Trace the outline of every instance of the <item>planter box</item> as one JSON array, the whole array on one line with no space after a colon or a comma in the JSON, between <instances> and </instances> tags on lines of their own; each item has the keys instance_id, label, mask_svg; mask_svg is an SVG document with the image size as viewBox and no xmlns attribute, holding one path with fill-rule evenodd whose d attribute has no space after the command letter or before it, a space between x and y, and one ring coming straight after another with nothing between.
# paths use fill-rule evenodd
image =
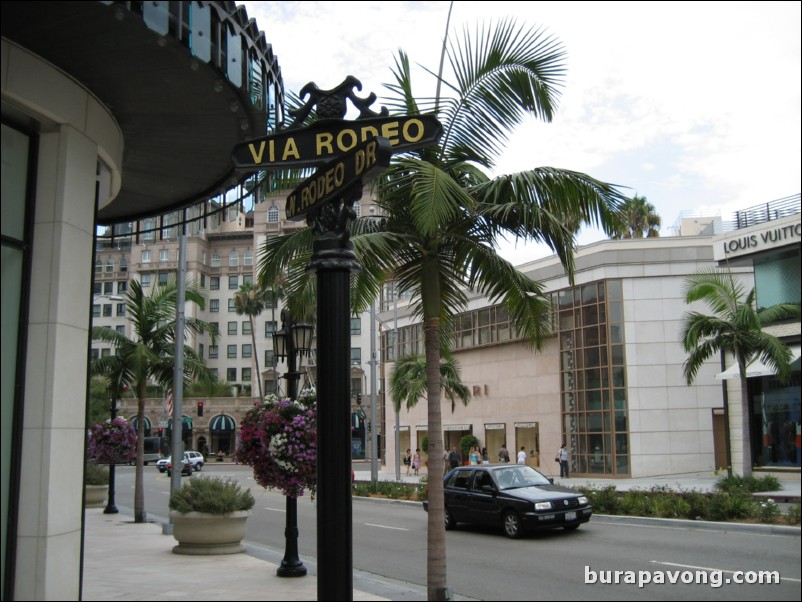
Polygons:
<instances>
[{"instance_id":1,"label":"planter box","mask_svg":"<svg viewBox=\"0 0 802 602\"><path fill-rule=\"evenodd\" d=\"M173 527L173 535L178 542L172 551L177 554L200 555L230 554L244 552L245 549L241 542L245 535L246 520L250 515L251 511L239 511L224 515L216 515L198 512L192 512L184 514L171 510L169 514Z\"/></svg>"},{"instance_id":2,"label":"planter box","mask_svg":"<svg viewBox=\"0 0 802 602\"><path fill-rule=\"evenodd\" d=\"M108 492L108 485L85 485L85 508L105 508Z\"/></svg>"}]
</instances>

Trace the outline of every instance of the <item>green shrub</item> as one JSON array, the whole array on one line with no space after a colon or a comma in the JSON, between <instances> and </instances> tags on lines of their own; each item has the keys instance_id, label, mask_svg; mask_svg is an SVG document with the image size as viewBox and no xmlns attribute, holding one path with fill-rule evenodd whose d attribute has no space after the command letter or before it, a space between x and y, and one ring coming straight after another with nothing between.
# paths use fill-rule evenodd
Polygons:
<instances>
[{"instance_id":1,"label":"green shrub","mask_svg":"<svg viewBox=\"0 0 802 602\"><path fill-rule=\"evenodd\" d=\"M635 516L651 516L655 513L651 499L651 493L643 490L630 490L623 495L620 502L620 513Z\"/></svg>"},{"instance_id":2,"label":"green shrub","mask_svg":"<svg viewBox=\"0 0 802 602\"><path fill-rule=\"evenodd\" d=\"M420 479L419 485L417 487L417 494L418 500L422 501L428 499L428 475L422 475Z\"/></svg>"},{"instance_id":3,"label":"green shrub","mask_svg":"<svg viewBox=\"0 0 802 602\"><path fill-rule=\"evenodd\" d=\"M379 484L378 493L391 499L397 499L409 497L409 490L405 484L391 481L384 481Z\"/></svg>"},{"instance_id":4,"label":"green shrub","mask_svg":"<svg viewBox=\"0 0 802 602\"><path fill-rule=\"evenodd\" d=\"M716 490L731 493L736 492L753 493L763 491L778 491L782 489L781 483L775 476L771 475L745 477L738 475L734 475L721 478L716 484Z\"/></svg>"},{"instance_id":5,"label":"green shrub","mask_svg":"<svg viewBox=\"0 0 802 602\"><path fill-rule=\"evenodd\" d=\"M741 519L750 517L754 511L754 503L750 495L741 491L732 492L716 493L711 496L709 508L709 519L716 521L725 521L735 519Z\"/></svg>"},{"instance_id":6,"label":"green shrub","mask_svg":"<svg viewBox=\"0 0 802 602\"><path fill-rule=\"evenodd\" d=\"M578 489L588 497L593 507L594 512L602 514L618 514L620 507L620 497L614 485L609 485L597 490L593 488L580 488Z\"/></svg>"},{"instance_id":7,"label":"green shrub","mask_svg":"<svg viewBox=\"0 0 802 602\"><path fill-rule=\"evenodd\" d=\"M757 502L754 507L754 515L760 522L767 523L776 523L782 513L777 503L772 499L767 499L762 501Z\"/></svg>"},{"instance_id":8,"label":"green shrub","mask_svg":"<svg viewBox=\"0 0 802 602\"><path fill-rule=\"evenodd\" d=\"M786 515L785 514L785 519L788 524L796 525L800 524L800 503L798 502L790 506L788 511Z\"/></svg>"},{"instance_id":9,"label":"green shrub","mask_svg":"<svg viewBox=\"0 0 802 602\"><path fill-rule=\"evenodd\" d=\"M706 494L696 490L692 490L682 492L682 496L683 500L686 504L684 517L693 520L705 520L708 516L710 504L710 497Z\"/></svg>"},{"instance_id":10,"label":"green shrub","mask_svg":"<svg viewBox=\"0 0 802 602\"><path fill-rule=\"evenodd\" d=\"M224 479L216 477L196 477L184 483L180 490L171 494L168 507L183 514L194 511L220 515L227 514L238 511L250 510L254 505L255 501L250 491L242 488L238 482L232 479Z\"/></svg>"},{"instance_id":11,"label":"green shrub","mask_svg":"<svg viewBox=\"0 0 802 602\"><path fill-rule=\"evenodd\" d=\"M109 485L109 471L107 466L99 465L93 462L87 462L85 473L85 485Z\"/></svg>"},{"instance_id":12,"label":"green shrub","mask_svg":"<svg viewBox=\"0 0 802 602\"><path fill-rule=\"evenodd\" d=\"M372 488L372 484L368 483L357 483L354 487L354 495L361 497L369 497L373 491Z\"/></svg>"}]
</instances>

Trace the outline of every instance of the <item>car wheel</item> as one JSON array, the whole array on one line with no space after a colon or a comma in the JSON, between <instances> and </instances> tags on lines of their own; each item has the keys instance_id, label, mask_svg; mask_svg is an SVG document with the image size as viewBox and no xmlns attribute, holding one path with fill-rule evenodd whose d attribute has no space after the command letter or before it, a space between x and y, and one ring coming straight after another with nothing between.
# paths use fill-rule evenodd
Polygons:
<instances>
[{"instance_id":1,"label":"car wheel","mask_svg":"<svg viewBox=\"0 0 802 602\"><path fill-rule=\"evenodd\" d=\"M200 471L202 467L202 464L200 463L196 463L194 466L194 470L196 471Z\"/></svg>"},{"instance_id":2,"label":"car wheel","mask_svg":"<svg viewBox=\"0 0 802 602\"><path fill-rule=\"evenodd\" d=\"M519 516L515 511L509 510L504 514L503 521L504 532L507 536L514 539L520 538L523 534L523 530Z\"/></svg>"},{"instance_id":3,"label":"car wheel","mask_svg":"<svg viewBox=\"0 0 802 602\"><path fill-rule=\"evenodd\" d=\"M445 526L445 530L451 530L456 529L457 525L457 521L455 521L451 512L448 508L444 508Z\"/></svg>"},{"instance_id":4,"label":"car wheel","mask_svg":"<svg viewBox=\"0 0 802 602\"><path fill-rule=\"evenodd\" d=\"M576 524L574 524L564 525L564 529L567 530L575 530L579 528L580 524L578 523Z\"/></svg>"}]
</instances>

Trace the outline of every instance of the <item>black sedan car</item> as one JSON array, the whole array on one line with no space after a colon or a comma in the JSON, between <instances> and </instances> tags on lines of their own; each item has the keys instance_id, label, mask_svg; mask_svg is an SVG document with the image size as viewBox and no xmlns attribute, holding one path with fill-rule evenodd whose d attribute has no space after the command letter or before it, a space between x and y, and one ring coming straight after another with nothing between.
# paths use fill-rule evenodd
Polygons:
<instances>
[{"instance_id":1,"label":"black sedan car","mask_svg":"<svg viewBox=\"0 0 802 602\"><path fill-rule=\"evenodd\" d=\"M519 538L528 530L561 527L570 530L589 520L592 514L592 508L587 497L568 488L553 484L552 480L529 466L504 464L468 466L452 469L444 478L445 512L445 526L447 530L454 529L459 522L501 526L508 537ZM424 501L424 507L428 512L428 504Z\"/></svg>"}]
</instances>

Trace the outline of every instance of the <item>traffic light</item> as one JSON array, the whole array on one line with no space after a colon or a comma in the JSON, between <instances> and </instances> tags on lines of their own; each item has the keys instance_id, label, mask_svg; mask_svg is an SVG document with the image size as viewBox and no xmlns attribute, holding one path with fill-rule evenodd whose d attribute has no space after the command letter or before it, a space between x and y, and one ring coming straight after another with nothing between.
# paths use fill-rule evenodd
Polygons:
<instances>
[{"instance_id":1,"label":"traffic light","mask_svg":"<svg viewBox=\"0 0 802 602\"><path fill-rule=\"evenodd\" d=\"M197 407L197 416L203 416L204 409L204 405L203 402L198 402Z\"/></svg>"},{"instance_id":2,"label":"traffic light","mask_svg":"<svg viewBox=\"0 0 802 602\"><path fill-rule=\"evenodd\" d=\"M360 393L359 392L356 396L356 401L357 405L361 405L362 399L362 394Z\"/></svg>"}]
</instances>

